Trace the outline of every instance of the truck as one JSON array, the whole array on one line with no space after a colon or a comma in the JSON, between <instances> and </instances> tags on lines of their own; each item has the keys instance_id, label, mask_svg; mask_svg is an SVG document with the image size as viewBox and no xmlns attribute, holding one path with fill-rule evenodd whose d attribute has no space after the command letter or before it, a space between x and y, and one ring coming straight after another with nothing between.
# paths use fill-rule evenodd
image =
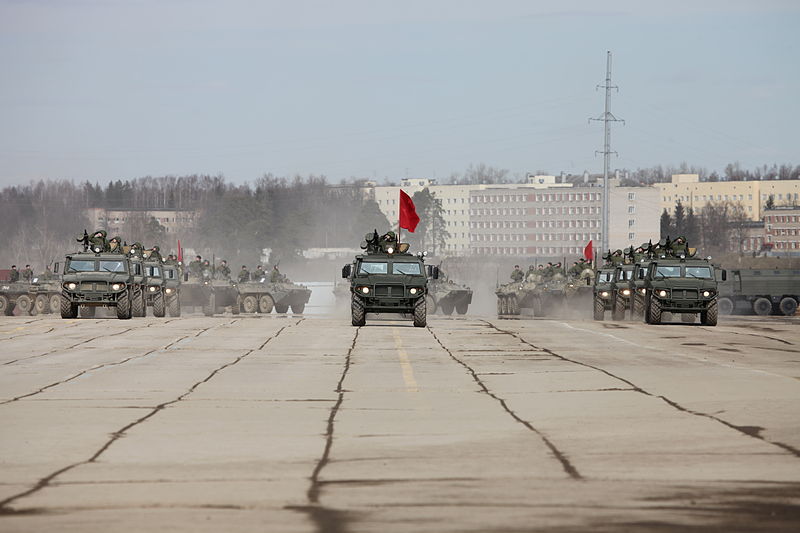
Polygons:
<instances>
[{"instance_id":1,"label":"truck","mask_svg":"<svg viewBox=\"0 0 800 533\"><path fill-rule=\"evenodd\" d=\"M726 281L720 284L720 292L718 304L720 313L724 315L751 312L761 316L776 314L791 316L796 313L800 299L800 269L731 269Z\"/></svg>"},{"instance_id":2,"label":"truck","mask_svg":"<svg viewBox=\"0 0 800 533\"><path fill-rule=\"evenodd\" d=\"M646 272L640 274L645 282L645 304L644 321L649 324L661 324L664 312L690 316L681 318L686 322L693 322L696 315L700 314L700 322L707 326L716 326L718 321L718 289L717 274L714 267L708 259L677 257L666 257L651 260ZM722 281L726 280L726 270L720 270Z\"/></svg>"}]
</instances>

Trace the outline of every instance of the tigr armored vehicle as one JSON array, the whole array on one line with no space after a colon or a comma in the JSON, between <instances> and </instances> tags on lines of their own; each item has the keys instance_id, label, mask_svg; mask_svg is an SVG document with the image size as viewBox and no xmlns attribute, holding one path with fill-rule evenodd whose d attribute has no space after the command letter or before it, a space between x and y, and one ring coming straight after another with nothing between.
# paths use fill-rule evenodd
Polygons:
<instances>
[{"instance_id":1,"label":"tigr armored vehicle","mask_svg":"<svg viewBox=\"0 0 800 533\"><path fill-rule=\"evenodd\" d=\"M644 318L646 287L646 283L645 279L650 260L648 259L635 264L633 287L634 292L633 297L631 313L631 317L635 320Z\"/></svg>"},{"instance_id":2,"label":"tigr armored vehicle","mask_svg":"<svg viewBox=\"0 0 800 533\"><path fill-rule=\"evenodd\" d=\"M353 326L365 326L367 313L412 314L414 327L425 327L427 323L427 278L422 254L413 255L408 252L408 243L399 243L394 233L390 232L379 237L376 231L372 234L367 234L361 246L365 253L356 256L353 263L345 265L342 270L342 277L350 280L351 304L351 321ZM431 279L438 279L438 268L432 267Z\"/></svg>"},{"instance_id":3,"label":"tigr armored vehicle","mask_svg":"<svg viewBox=\"0 0 800 533\"><path fill-rule=\"evenodd\" d=\"M616 267L612 285L611 305L612 315L612 320L618 321L625 319L626 312L632 308L632 302L635 291L634 279L637 269L635 264L624 264Z\"/></svg>"},{"instance_id":4,"label":"tigr armored vehicle","mask_svg":"<svg viewBox=\"0 0 800 533\"><path fill-rule=\"evenodd\" d=\"M165 302L170 317L177 317L181 316L180 297L181 283L180 268L177 264L168 262L163 265L164 288Z\"/></svg>"},{"instance_id":5,"label":"tigr armored vehicle","mask_svg":"<svg viewBox=\"0 0 800 533\"><path fill-rule=\"evenodd\" d=\"M147 282L145 272L144 260L142 256L142 249L134 246L127 253L128 260L130 264L131 282L130 286L132 315L134 317L142 317L146 316L147 305L146 292Z\"/></svg>"},{"instance_id":6,"label":"tigr armored vehicle","mask_svg":"<svg viewBox=\"0 0 800 533\"><path fill-rule=\"evenodd\" d=\"M435 266L426 264L426 270L428 278L427 312L431 314L440 311L446 315L451 315L454 310L461 315L466 314L468 307L472 300L472 290L467 286L458 284L451 280L445 278L440 266L439 269L439 278L434 280L431 276Z\"/></svg>"},{"instance_id":7,"label":"tigr armored vehicle","mask_svg":"<svg viewBox=\"0 0 800 533\"><path fill-rule=\"evenodd\" d=\"M133 280L129 260L124 255L117 253L87 251L67 255L64 268L60 309L62 318L77 318L79 307L82 317L94 317L97 306L114 307L118 319L131 319L131 301L133 296L131 288Z\"/></svg>"},{"instance_id":8,"label":"tigr armored vehicle","mask_svg":"<svg viewBox=\"0 0 800 533\"><path fill-rule=\"evenodd\" d=\"M594 320L604 320L605 311L612 309L614 285L613 284L615 273L615 268L609 267L604 267L597 270L594 280L593 291L593 316Z\"/></svg>"},{"instance_id":9,"label":"tigr armored vehicle","mask_svg":"<svg viewBox=\"0 0 800 533\"><path fill-rule=\"evenodd\" d=\"M153 316L158 317L164 317L166 313L166 305L164 289L163 266L161 261L148 259L144 261L145 275L145 283L144 292L147 306L151 306L153 310Z\"/></svg>"},{"instance_id":10,"label":"tigr armored vehicle","mask_svg":"<svg viewBox=\"0 0 800 533\"><path fill-rule=\"evenodd\" d=\"M645 321L650 324L661 324L664 311L674 314L691 315L691 321L695 321L693 316L699 313L702 325L716 326L718 319L718 289L714 266L707 260L691 258L659 258L652 261L644 274L645 288ZM726 272L721 271L722 279L726 280Z\"/></svg>"},{"instance_id":11,"label":"tigr armored vehicle","mask_svg":"<svg viewBox=\"0 0 800 533\"><path fill-rule=\"evenodd\" d=\"M773 314L782 314L790 317L796 313L800 299L800 270L784 269L737 269L729 271L726 281L719 284L719 295L718 304L720 313L724 315L736 312L747 312L751 311L761 316Z\"/></svg>"}]
</instances>

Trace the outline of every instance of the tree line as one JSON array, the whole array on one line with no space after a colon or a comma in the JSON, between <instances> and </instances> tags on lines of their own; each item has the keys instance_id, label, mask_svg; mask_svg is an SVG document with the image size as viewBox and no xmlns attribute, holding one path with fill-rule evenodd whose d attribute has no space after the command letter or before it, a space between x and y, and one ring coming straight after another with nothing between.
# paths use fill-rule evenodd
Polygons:
<instances>
[{"instance_id":1,"label":"tree line","mask_svg":"<svg viewBox=\"0 0 800 533\"><path fill-rule=\"evenodd\" d=\"M748 234L748 229L752 223L741 204L728 201L707 203L700 212L695 212L690 206L687 210L679 200L671 216L666 209L662 213L660 223L661 238L669 237L673 240L679 236L685 236L691 247L695 247L704 254L741 253L743 246Z\"/></svg>"}]
</instances>

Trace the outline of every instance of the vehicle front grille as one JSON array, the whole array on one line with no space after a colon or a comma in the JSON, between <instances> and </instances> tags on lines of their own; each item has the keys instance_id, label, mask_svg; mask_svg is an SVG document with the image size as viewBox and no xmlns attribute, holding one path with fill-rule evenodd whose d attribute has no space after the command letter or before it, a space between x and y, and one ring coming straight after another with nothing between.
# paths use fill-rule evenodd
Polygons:
<instances>
[{"instance_id":1,"label":"vehicle front grille","mask_svg":"<svg viewBox=\"0 0 800 533\"><path fill-rule=\"evenodd\" d=\"M404 287L401 285L377 285L375 288L375 297L404 297Z\"/></svg>"},{"instance_id":2,"label":"vehicle front grille","mask_svg":"<svg viewBox=\"0 0 800 533\"><path fill-rule=\"evenodd\" d=\"M674 299L698 299L698 291L695 289L680 289L678 290L673 290L672 293Z\"/></svg>"},{"instance_id":3,"label":"vehicle front grille","mask_svg":"<svg viewBox=\"0 0 800 533\"><path fill-rule=\"evenodd\" d=\"M108 283L103 281L99 282L94 282L84 281L80 283L79 290L82 291L101 291L103 292L108 291Z\"/></svg>"}]
</instances>

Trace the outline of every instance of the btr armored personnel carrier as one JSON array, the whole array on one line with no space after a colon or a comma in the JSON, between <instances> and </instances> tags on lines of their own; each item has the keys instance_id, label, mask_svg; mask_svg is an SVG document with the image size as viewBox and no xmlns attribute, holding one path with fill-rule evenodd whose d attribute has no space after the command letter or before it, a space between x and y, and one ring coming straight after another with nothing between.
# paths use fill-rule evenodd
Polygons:
<instances>
[{"instance_id":1,"label":"btr armored personnel carrier","mask_svg":"<svg viewBox=\"0 0 800 533\"><path fill-rule=\"evenodd\" d=\"M422 253L415 255L408 253L408 243L400 243L393 232L389 232L380 238L376 231L372 234L367 234L361 246L365 253L356 256L353 263L345 265L342 270L342 277L350 280L351 304L351 321L353 326L365 326L367 313L388 313L412 315L414 327L425 327L427 323L427 277ZM432 279L438 279L438 268L434 266L430 273Z\"/></svg>"},{"instance_id":2,"label":"btr armored personnel carrier","mask_svg":"<svg viewBox=\"0 0 800 533\"><path fill-rule=\"evenodd\" d=\"M45 280L41 277L35 277L31 280L29 293L34 302L31 311L32 314L46 314L59 312L60 306L61 283L59 279L55 276ZM60 270L60 263L56 262L54 269L56 273Z\"/></svg>"},{"instance_id":3,"label":"btr armored personnel carrier","mask_svg":"<svg viewBox=\"0 0 800 533\"><path fill-rule=\"evenodd\" d=\"M61 296L60 311L62 318L77 318L79 308L82 317L93 317L97 307L114 307L118 319L131 319L131 308L133 276L128 258L121 253L99 252L93 250L66 255L62 283L63 290Z\"/></svg>"},{"instance_id":4,"label":"btr armored personnel carrier","mask_svg":"<svg viewBox=\"0 0 800 533\"><path fill-rule=\"evenodd\" d=\"M613 301L614 287L613 283L615 272L615 267L604 267L597 270L594 280L593 291L593 316L594 320L604 320L606 310L611 310Z\"/></svg>"},{"instance_id":5,"label":"btr armored personnel carrier","mask_svg":"<svg viewBox=\"0 0 800 533\"><path fill-rule=\"evenodd\" d=\"M0 315L11 316L16 307L20 313L26 315L30 314L33 305L33 301L29 293L29 284L26 282L14 282L4 281L0 283Z\"/></svg>"},{"instance_id":6,"label":"btr armored personnel carrier","mask_svg":"<svg viewBox=\"0 0 800 533\"><path fill-rule=\"evenodd\" d=\"M311 290L304 286L287 281L270 282L264 278L238 284L241 310L246 313L253 313L258 312L264 314L270 313L274 310L278 313L285 313L291 308L292 313L299 314L303 312L311 294Z\"/></svg>"},{"instance_id":7,"label":"btr armored personnel carrier","mask_svg":"<svg viewBox=\"0 0 800 533\"><path fill-rule=\"evenodd\" d=\"M694 315L699 313L701 324L716 327L718 319L718 286L714 267L707 259L667 257L652 260L644 274L645 288L645 321L650 324L661 324L663 312L692 316L690 321L694 321ZM721 273L723 282L727 277L724 269Z\"/></svg>"},{"instance_id":8,"label":"btr armored personnel carrier","mask_svg":"<svg viewBox=\"0 0 800 533\"><path fill-rule=\"evenodd\" d=\"M786 269L736 269L729 272L726 282L720 283L718 304L720 313L725 314L753 312L761 316L773 314L782 314L790 317L796 313L800 299L800 270Z\"/></svg>"},{"instance_id":9,"label":"btr armored personnel carrier","mask_svg":"<svg viewBox=\"0 0 800 533\"><path fill-rule=\"evenodd\" d=\"M438 279L433 279L431 275L435 267L432 265L426 265L428 281L427 312L431 314L440 311L446 315L451 315L454 310L461 315L466 314L468 307L472 300L472 290L467 286L458 284L444 276L440 266Z\"/></svg>"}]
</instances>

